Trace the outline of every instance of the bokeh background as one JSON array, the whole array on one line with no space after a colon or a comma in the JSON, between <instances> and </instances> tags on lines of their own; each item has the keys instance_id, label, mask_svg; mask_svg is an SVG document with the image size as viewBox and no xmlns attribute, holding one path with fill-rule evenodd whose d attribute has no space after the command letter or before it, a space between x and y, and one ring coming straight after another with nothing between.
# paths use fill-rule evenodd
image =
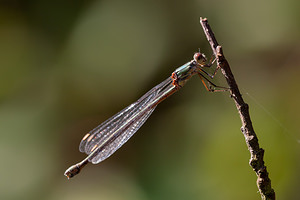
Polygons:
<instances>
[{"instance_id":1,"label":"bokeh background","mask_svg":"<svg viewBox=\"0 0 300 200\"><path fill-rule=\"evenodd\" d=\"M186 1L158 0L149 1L131 0L100 1L94 0L77 1L37 0L20 1L14 0L0 2L0 172L0 199L11 200L44 199L48 200L105 199L111 200L216 199L260 199L256 184L256 176L248 164L250 156L240 129L241 123L233 102L227 93L207 93L197 76L189 81L185 87L159 105L143 127L124 146L108 159L97 165L89 164L81 174L70 180L63 176L64 170L86 157L77 150L80 140L87 132L131 103L169 76L176 68L190 60L199 47L210 58L212 53L199 23L199 17L207 17L228 60L245 99L250 106L250 113L260 144L265 150L265 161L278 199L299 199L300 176L299 169L300 136L299 131L300 47L300 4L299 0L253 1L190 0ZM220 74L214 81L217 85L227 85Z\"/></svg>"}]
</instances>

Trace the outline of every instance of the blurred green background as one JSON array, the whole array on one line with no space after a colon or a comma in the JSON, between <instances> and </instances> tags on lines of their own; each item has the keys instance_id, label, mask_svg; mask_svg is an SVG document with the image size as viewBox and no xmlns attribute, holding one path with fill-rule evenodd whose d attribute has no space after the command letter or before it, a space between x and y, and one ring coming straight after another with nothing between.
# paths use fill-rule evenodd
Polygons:
<instances>
[{"instance_id":1,"label":"blurred green background","mask_svg":"<svg viewBox=\"0 0 300 200\"><path fill-rule=\"evenodd\" d=\"M300 4L299 0L257 1L220 1L196 0L184 1L158 0L150 1L130 0L103 1L89 0L83 1L33 0L29 1L1 0L0 5L0 150L1 157L0 174L0 199L11 200L44 199L48 200L105 199L113 200L214 199L260 199L256 183L256 176L248 164L250 156L240 129L241 123L233 102L227 93L207 93L196 76L182 89L159 105L144 126L124 146L108 159L97 165L90 164L75 178L68 180L62 175L69 166L86 157L77 150L81 139L88 131L136 100L154 86L169 76L176 68L190 60L199 47L210 58L212 53L199 23L199 17L207 17L228 60L245 99L250 106L250 113L260 144L265 150L265 161L278 199L299 199L300 176L299 169L300 136L299 132L300 66ZM227 85L220 75L213 81L220 85Z\"/></svg>"}]
</instances>

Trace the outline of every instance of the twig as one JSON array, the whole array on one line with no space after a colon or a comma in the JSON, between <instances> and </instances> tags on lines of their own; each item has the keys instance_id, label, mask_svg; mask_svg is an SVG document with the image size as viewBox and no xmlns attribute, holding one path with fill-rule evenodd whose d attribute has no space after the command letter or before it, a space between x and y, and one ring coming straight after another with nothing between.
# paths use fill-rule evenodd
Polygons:
<instances>
[{"instance_id":1,"label":"twig","mask_svg":"<svg viewBox=\"0 0 300 200\"><path fill-rule=\"evenodd\" d=\"M245 138L248 148L249 152L250 150L251 158L249 163L255 172L257 176L257 186L263 200L275 200L275 192L271 186L271 181L268 175L266 167L263 160L264 153L264 149L259 147L258 139L254 131L250 117L249 112L249 106L244 101L240 93L237 85L233 75L230 68L229 64L225 58L221 46L219 46L217 41L210 27L206 18L200 18L200 22L208 41L210 44L214 54L217 59L218 66L221 70L230 88L230 92L239 113L242 124L241 130Z\"/></svg>"}]
</instances>

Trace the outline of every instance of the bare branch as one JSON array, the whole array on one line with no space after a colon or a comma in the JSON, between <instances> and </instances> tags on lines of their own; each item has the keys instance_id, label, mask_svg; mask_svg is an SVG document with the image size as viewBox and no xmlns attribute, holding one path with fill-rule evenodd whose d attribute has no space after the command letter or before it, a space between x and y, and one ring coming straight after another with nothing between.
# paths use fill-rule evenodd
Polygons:
<instances>
[{"instance_id":1,"label":"bare branch","mask_svg":"<svg viewBox=\"0 0 300 200\"><path fill-rule=\"evenodd\" d=\"M239 91L238 86L231 71L229 64L223 54L222 47L218 43L215 37L213 32L210 27L206 18L200 18L200 22L209 43L217 59L218 67L220 67L223 74L230 88L230 92L239 113L242 124L241 130L245 138L248 149L251 155L250 161L249 163L255 172L257 176L257 185L263 200L275 200L275 192L271 186L271 181L268 174L263 158L264 154L264 149L259 147L258 139L254 131L250 117L249 112L249 106L244 101Z\"/></svg>"}]
</instances>

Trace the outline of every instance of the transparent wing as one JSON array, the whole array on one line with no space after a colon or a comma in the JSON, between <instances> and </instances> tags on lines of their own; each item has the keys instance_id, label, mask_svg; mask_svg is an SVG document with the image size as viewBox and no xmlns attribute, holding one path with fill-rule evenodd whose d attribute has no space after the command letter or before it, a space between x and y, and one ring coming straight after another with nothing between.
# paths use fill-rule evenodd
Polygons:
<instances>
[{"instance_id":1,"label":"transparent wing","mask_svg":"<svg viewBox=\"0 0 300 200\"><path fill-rule=\"evenodd\" d=\"M136 131L140 128L152 113L154 110L156 106L155 107L149 110L143 115L140 116L136 121L132 121L129 125L128 123L128 127L125 127L123 132L117 137L116 138L112 138L112 141L107 143L107 145L105 147L99 148L97 150L96 156L91 159L90 161L94 164L96 164L102 161L111 155L124 144L129 140L131 136L133 136Z\"/></svg>"},{"instance_id":2,"label":"transparent wing","mask_svg":"<svg viewBox=\"0 0 300 200\"><path fill-rule=\"evenodd\" d=\"M101 162L112 154L124 144L143 124L155 109L158 103L162 100L167 96L176 91L175 87L172 83L172 78L169 78L164 81L158 85L153 88L144 95L134 103L125 108L121 111L101 124L97 127L84 136L80 144L79 149L80 151L90 155L89 160L91 162L94 164Z\"/></svg>"}]
</instances>

